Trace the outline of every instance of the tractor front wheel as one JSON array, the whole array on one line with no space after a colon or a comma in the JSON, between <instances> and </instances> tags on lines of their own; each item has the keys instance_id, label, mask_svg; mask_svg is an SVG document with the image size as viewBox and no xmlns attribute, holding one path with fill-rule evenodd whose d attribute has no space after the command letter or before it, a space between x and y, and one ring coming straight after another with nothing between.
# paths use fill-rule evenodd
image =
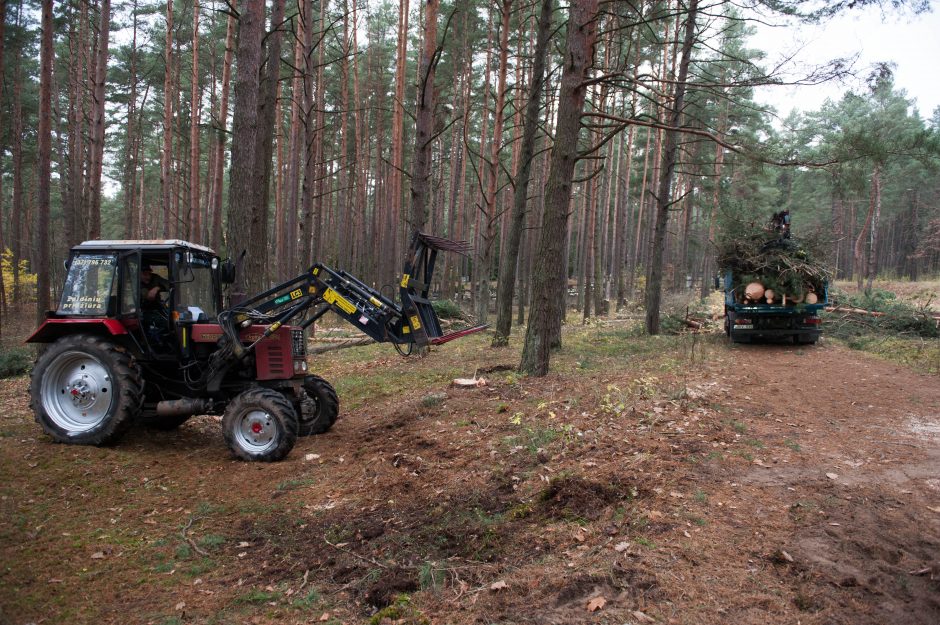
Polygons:
<instances>
[{"instance_id":1,"label":"tractor front wheel","mask_svg":"<svg viewBox=\"0 0 940 625\"><path fill-rule=\"evenodd\" d=\"M48 435L58 442L72 444L103 445L117 441L141 409L143 398L143 383L140 369L132 357L120 347L101 337L90 335L74 335L62 338L49 346L39 358L32 372L30 388L31 407L37 421Z\"/></svg>"},{"instance_id":2,"label":"tractor front wheel","mask_svg":"<svg viewBox=\"0 0 940 625\"><path fill-rule=\"evenodd\" d=\"M339 413L339 401L335 390L329 382L317 376L309 375L304 378L303 388L305 396L296 406L300 421L300 436L306 436L324 433L330 429L336 421Z\"/></svg>"},{"instance_id":3,"label":"tractor front wheel","mask_svg":"<svg viewBox=\"0 0 940 625\"><path fill-rule=\"evenodd\" d=\"M264 388L256 388L244 392L235 397L228 405L224 414L222 423L223 433L226 443L236 458L247 461L273 462L283 459L292 449L298 436L299 422L297 413L289 401L279 392Z\"/></svg>"}]
</instances>

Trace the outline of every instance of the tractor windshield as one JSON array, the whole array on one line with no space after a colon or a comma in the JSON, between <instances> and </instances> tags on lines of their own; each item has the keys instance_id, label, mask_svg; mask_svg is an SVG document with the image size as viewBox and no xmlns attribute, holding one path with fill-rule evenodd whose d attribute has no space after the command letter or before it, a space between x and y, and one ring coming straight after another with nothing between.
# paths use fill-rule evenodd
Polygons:
<instances>
[{"instance_id":1,"label":"tractor windshield","mask_svg":"<svg viewBox=\"0 0 940 625\"><path fill-rule=\"evenodd\" d=\"M116 294L116 283L114 279L117 265L117 257L111 254L78 254L72 260L64 286L59 306L58 313L64 315L101 316L107 314L110 296Z\"/></svg>"},{"instance_id":2,"label":"tractor windshield","mask_svg":"<svg viewBox=\"0 0 940 625\"><path fill-rule=\"evenodd\" d=\"M187 268L181 274L179 302L182 307L189 310L194 321L205 321L214 320L217 313L215 290L213 282L213 270L211 266L211 258L199 255L193 255L187 262Z\"/></svg>"}]
</instances>

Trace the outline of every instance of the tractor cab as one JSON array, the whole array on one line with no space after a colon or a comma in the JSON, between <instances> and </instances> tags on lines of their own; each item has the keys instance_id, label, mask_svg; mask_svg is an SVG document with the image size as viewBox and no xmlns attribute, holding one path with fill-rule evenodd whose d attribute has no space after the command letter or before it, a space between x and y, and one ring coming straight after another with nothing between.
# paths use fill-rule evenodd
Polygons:
<instances>
[{"instance_id":1,"label":"tractor cab","mask_svg":"<svg viewBox=\"0 0 940 625\"><path fill-rule=\"evenodd\" d=\"M74 324L83 324L89 332L125 336L129 349L150 358L171 360L178 357L184 328L193 324L214 322L222 306L219 258L210 248L178 240L114 241L85 241L72 248L67 265L67 273L58 307L29 340L35 342L46 342L77 330Z\"/></svg>"}]
</instances>

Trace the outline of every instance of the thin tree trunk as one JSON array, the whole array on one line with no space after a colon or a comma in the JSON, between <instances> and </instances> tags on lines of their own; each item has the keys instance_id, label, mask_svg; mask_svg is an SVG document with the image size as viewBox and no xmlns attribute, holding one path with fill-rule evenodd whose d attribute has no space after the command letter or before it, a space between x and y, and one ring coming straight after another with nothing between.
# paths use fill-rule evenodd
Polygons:
<instances>
[{"instance_id":1,"label":"thin tree trunk","mask_svg":"<svg viewBox=\"0 0 940 625\"><path fill-rule=\"evenodd\" d=\"M170 237L172 200L172 188L171 171L173 151L173 103L175 96L173 90L173 57L172 53L173 45L173 2L167 2L166 19L165 70L164 82L163 133L163 150L161 156L161 181L163 224L163 234L166 238Z\"/></svg>"},{"instance_id":2,"label":"thin tree trunk","mask_svg":"<svg viewBox=\"0 0 940 625\"><path fill-rule=\"evenodd\" d=\"M431 159L431 144L433 132L433 117L435 102L435 78L436 66L439 59L437 52L437 19L440 0L426 0L424 37L419 66L418 94L415 127L415 148L411 184L411 209L408 224L410 230L424 230L427 221L428 203L430 196L429 186Z\"/></svg>"},{"instance_id":3,"label":"thin tree trunk","mask_svg":"<svg viewBox=\"0 0 940 625\"><path fill-rule=\"evenodd\" d=\"M20 274L20 262L23 256L23 218L25 211L23 200L23 178L25 171L23 164L23 151L22 147L24 130L22 116L22 83L20 70L22 57L18 49L14 72L12 126L13 133L11 146L13 171L12 190L12 206L11 223L13 302L18 309L22 302L22 288Z\"/></svg>"},{"instance_id":4,"label":"thin tree trunk","mask_svg":"<svg viewBox=\"0 0 940 625\"><path fill-rule=\"evenodd\" d=\"M567 222L574 168L578 155L578 145L581 126L580 121L586 94L585 79L593 62L598 6L598 0L584 0L570 6L564 67L559 92L559 102L552 161L545 192L545 211L539 240L537 257L546 260L534 271L532 302L520 370L534 376L547 375L551 348L560 344L560 332L564 314L564 301L566 270L563 252L564 242L567 236Z\"/></svg>"},{"instance_id":5,"label":"thin tree trunk","mask_svg":"<svg viewBox=\"0 0 940 625\"><path fill-rule=\"evenodd\" d=\"M501 251L497 301L497 316L495 333L492 344L496 347L508 344L512 321L512 304L515 287L521 238L527 210L528 190L537 135L542 92L544 88L546 55L551 32L551 19L553 0L541 0L533 62L532 77L526 104L522 139L519 157L519 169L516 175L510 226L506 249ZM520 308L525 308L522 304L524 298L520 297Z\"/></svg>"},{"instance_id":6,"label":"thin tree trunk","mask_svg":"<svg viewBox=\"0 0 940 625\"><path fill-rule=\"evenodd\" d=\"M130 239L137 238L136 234L138 227L136 205L138 137L137 128L137 86L138 82L137 73L137 29L138 25L137 0L134 0L132 8L132 39L130 53L130 65L129 69L130 89L127 111L126 142L124 169L124 225L125 237Z\"/></svg>"},{"instance_id":7,"label":"thin tree trunk","mask_svg":"<svg viewBox=\"0 0 940 625\"><path fill-rule=\"evenodd\" d=\"M872 290L877 264L877 252L881 206L881 164L877 162L872 172L871 193L871 200L872 210L869 218L871 233L869 241L868 260L865 270L865 275L867 280L866 287L866 293Z\"/></svg>"},{"instance_id":8,"label":"thin tree trunk","mask_svg":"<svg viewBox=\"0 0 940 625\"><path fill-rule=\"evenodd\" d=\"M663 144L662 168L660 174L657 198L657 210L650 266L648 273L646 300L646 329L649 334L654 335L659 333L660 325L660 309L662 289L664 247L670 209L672 202L672 179L676 164L678 148L678 130L666 130ZM678 128L682 118L685 93L692 49L694 43L698 4L698 0L690 0L689 4L679 70L669 111L668 125L673 129Z\"/></svg>"},{"instance_id":9,"label":"thin tree trunk","mask_svg":"<svg viewBox=\"0 0 940 625\"><path fill-rule=\"evenodd\" d=\"M225 160L226 129L227 125L231 70L234 54L235 28L237 21L233 14L229 14L227 18L226 38L220 92L220 102L215 145L213 195L210 212L212 222L210 239L212 248L218 250L222 247L222 213L223 179ZM229 245L228 250L230 255L234 255L235 251ZM237 2L233 1L233 7L237 7Z\"/></svg>"},{"instance_id":10,"label":"thin tree trunk","mask_svg":"<svg viewBox=\"0 0 940 625\"><path fill-rule=\"evenodd\" d=\"M0 77L4 76L4 52L5 46L1 43L4 42L6 10L6 0L0 0ZM7 315L8 307L6 292L6 287L2 270L0 270L0 338L2 338L3 317ZM0 175L0 252L7 250L4 232L4 213L3 208L4 200L2 175ZM0 78L0 102L4 101L4 81ZM4 152L4 147L0 141L0 170L2 170L2 156ZM3 128L3 110L0 106L0 128Z\"/></svg>"},{"instance_id":11,"label":"thin tree trunk","mask_svg":"<svg viewBox=\"0 0 940 625\"><path fill-rule=\"evenodd\" d=\"M194 0L193 5L192 64L191 72L190 125L190 173L189 178L190 186L188 218L189 238L198 243L204 243L202 224L202 210L200 204L200 140L199 135L200 113L199 62L199 18L200 4L199 0Z\"/></svg>"},{"instance_id":12,"label":"thin tree trunk","mask_svg":"<svg viewBox=\"0 0 940 625\"><path fill-rule=\"evenodd\" d=\"M38 131L38 168L37 201L38 217L36 237L36 247L38 251L37 278L37 322L41 322L50 306L50 247L49 232L51 208L50 204L51 174L51 112L53 69L53 33L54 29L52 0L42 0L41 30L40 87Z\"/></svg>"},{"instance_id":13,"label":"thin tree trunk","mask_svg":"<svg viewBox=\"0 0 940 625\"><path fill-rule=\"evenodd\" d=\"M500 4L501 15L496 97L493 132L490 148L489 161L486 168L488 172L482 219L484 228L479 253L478 295L477 322L484 325L487 321L490 299L490 282L497 221L499 217L497 203L497 193L499 178L501 149L504 120L504 109L506 94L506 81L509 47L509 29L512 6L512 0L503 0Z\"/></svg>"}]
</instances>

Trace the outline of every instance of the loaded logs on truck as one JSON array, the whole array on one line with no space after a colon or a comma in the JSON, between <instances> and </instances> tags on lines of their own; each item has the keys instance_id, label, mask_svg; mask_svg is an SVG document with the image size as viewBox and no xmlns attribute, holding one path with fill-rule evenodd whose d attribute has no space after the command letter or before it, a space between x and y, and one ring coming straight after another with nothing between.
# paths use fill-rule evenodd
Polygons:
<instances>
[{"instance_id":1,"label":"loaded logs on truck","mask_svg":"<svg viewBox=\"0 0 940 625\"><path fill-rule=\"evenodd\" d=\"M822 300L822 294L832 275L825 261L825 251L820 243L811 239L795 239L789 237L790 232L787 226L785 238L776 230L768 231L757 226L748 227L739 224L718 241L718 266L725 272L730 271L734 277L733 287L737 303L769 304L780 305L815 304Z\"/></svg>"}]
</instances>

